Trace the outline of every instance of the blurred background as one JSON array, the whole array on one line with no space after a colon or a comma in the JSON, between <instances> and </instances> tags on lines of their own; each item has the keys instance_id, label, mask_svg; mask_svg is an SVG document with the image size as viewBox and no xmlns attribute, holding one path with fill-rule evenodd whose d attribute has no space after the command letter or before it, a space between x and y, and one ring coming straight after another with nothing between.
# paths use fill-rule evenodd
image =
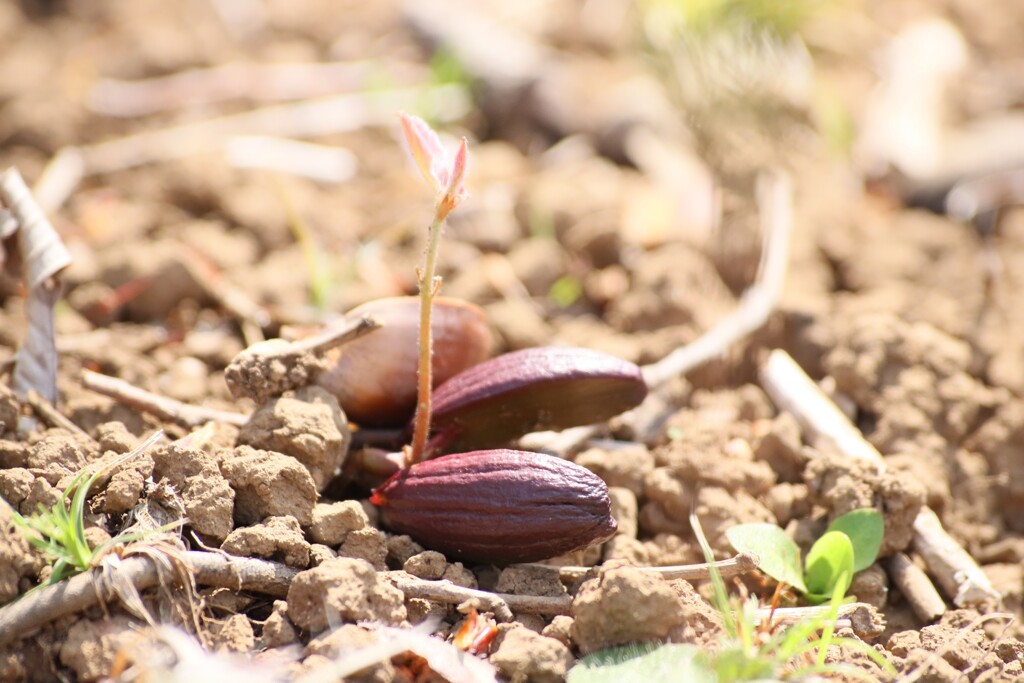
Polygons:
<instances>
[{"instance_id":1,"label":"blurred background","mask_svg":"<svg viewBox=\"0 0 1024 683\"><path fill-rule=\"evenodd\" d=\"M446 292L484 305L505 349L555 342L597 347L640 362L656 360L727 314L756 273L761 244L754 190L758 174L774 166L791 172L797 191L797 226L782 312L757 343L783 343L812 371L831 336L821 318L881 309L978 342L980 368L993 383L1024 390L1020 324L1010 313L1022 223L1011 207L1022 196L1024 151L1024 3L966 0L634 0L417 1L257 0L135 0L131 2L23 0L0 3L0 164L18 166L75 254L58 325L66 335L126 322L158 323L214 370L254 336L277 333L282 325L316 323L372 298L413 292L431 199L397 140L397 110L423 115L453 143L460 134L470 137L469 201L453 216L441 257ZM18 337L17 280L0 282L8 322L0 341L14 347ZM748 380L743 364L706 368L693 379L699 385ZM218 380L190 390L169 380L161 389L184 400L223 390ZM142 380L151 375L111 356L103 369Z\"/></svg>"}]
</instances>

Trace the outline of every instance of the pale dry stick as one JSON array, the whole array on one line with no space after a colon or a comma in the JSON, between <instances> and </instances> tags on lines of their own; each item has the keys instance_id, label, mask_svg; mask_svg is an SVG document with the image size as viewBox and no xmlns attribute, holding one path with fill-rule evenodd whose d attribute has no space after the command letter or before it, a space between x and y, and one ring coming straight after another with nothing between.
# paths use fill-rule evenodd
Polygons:
<instances>
[{"instance_id":1,"label":"pale dry stick","mask_svg":"<svg viewBox=\"0 0 1024 683\"><path fill-rule=\"evenodd\" d=\"M772 351L760 371L761 383L779 410L791 413L799 424L809 443L819 450L837 452L849 457L870 463L880 472L885 469L884 459L880 452L864 438L860 431L821 389L785 351L776 349Z\"/></svg>"},{"instance_id":2,"label":"pale dry stick","mask_svg":"<svg viewBox=\"0 0 1024 683\"><path fill-rule=\"evenodd\" d=\"M249 420L249 416L239 413L191 405L141 389L121 379L82 369L82 385L91 390L109 397L124 405L190 428L199 426L208 422L220 422L241 427Z\"/></svg>"},{"instance_id":3,"label":"pale dry stick","mask_svg":"<svg viewBox=\"0 0 1024 683\"><path fill-rule=\"evenodd\" d=\"M351 179L357 171L358 163L356 156L345 148L263 135L240 135L231 137L227 142L225 151L228 162L233 168L261 169L300 176L324 183L342 183Z\"/></svg>"},{"instance_id":4,"label":"pale dry stick","mask_svg":"<svg viewBox=\"0 0 1024 683\"><path fill-rule=\"evenodd\" d=\"M884 631L884 623L877 611L872 605L860 602L842 604L838 609L838 620L834 623L837 629L850 627L858 637L869 641L874 639ZM756 615L759 620L770 620L774 624L793 624L810 619L830 618L833 609L831 605L821 605L819 606L781 608L762 607L756 610Z\"/></svg>"},{"instance_id":5,"label":"pale dry stick","mask_svg":"<svg viewBox=\"0 0 1024 683\"><path fill-rule=\"evenodd\" d=\"M773 171L759 178L758 196L763 244L757 279L743 294L738 308L695 341L671 353L660 361L643 367L643 375L649 386L658 387L672 379L686 374L696 367L722 354L733 344L745 338L763 326L776 307L781 294L789 261L790 239L793 227L793 197L792 182L788 175L780 171Z\"/></svg>"},{"instance_id":6,"label":"pale dry stick","mask_svg":"<svg viewBox=\"0 0 1024 683\"><path fill-rule=\"evenodd\" d=\"M40 206L47 212L53 212L60 208L71 195L84 177L86 171L84 159L80 147L62 147L49 161L33 187L33 192Z\"/></svg>"},{"instance_id":7,"label":"pale dry stick","mask_svg":"<svg viewBox=\"0 0 1024 683\"><path fill-rule=\"evenodd\" d=\"M572 597L567 595L558 597L495 593L459 586L447 580L428 580L416 578L403 572L387 572L379 574L405 594L406 598L418 598L455 605L475 599L483 609L493 612L497 621L506 622L513 620L513 612L536 614L547 616L566 615L571 611Z\"/></svg>"},{"instance_id":8,"label":"pale dry stick","mask_svg":"<svg viewBox=\"0 0 1024 683\"><path fill-rule=\"evenodd\" d=\"M657 389L727 351L728 347L746 337L764 325L777 306L788 267L790 241L793 228L793 192L791 179L783 171L775 170L763 175L758 185L758 199L763 237L761 259L756 279L743 295L737 308L696 340L674 351L658 362L644 366L642 370L646 382L653 390L644 403L618 418L628 424L634 421L633 428L636 433L648 435L652 432L651 425L662 419L664 411L659 405L652 409L644 404L661 401ZM601 430L601 425L591 425L557 433L539 432L525 436L520 442L521 446L562 456L578 449Z\"/></svg>"},{"instance_id":9,"label":"pale dry stick","mask_svg":"<svg viewBox=\"0 0 1024 683\"><path fill-rule=\"evenodd\" d=\"M184 258L179 261L205 293L239 321L245 342L249 345L264 341L263 329L271 323L271 315L265 308L256 303L246 291L229 280L214 266L205 260L205 256L196 250L190 258Z\"/></svg>"},{"instance_id":10,"label":"pale dry stick","mask_svg":"<svg viewBox=\"0 0 1024 683\"><path fill-rule=\"evenodd\" d=\"M108 602L116 596L103 589L96 570L90 570L55 585L43 587L24 595L18 600L0 608L0 647L29 636L37 629L57 619L83 611L97 604ZM231 557L199 551L188 551L182 553L198 584L257 592L279 598L286 597L291 581L300 571L279 563L244 557ZM160 579L157 567L150 559L143 557L129 557L122 560L117 570L121 578L129 581L140 591L156 586Z\"/></svg>"},{"instance_id":11,"label":"pale dry stick","mask_svg":"<svg viewBox=\"0 0 1024 683\"><path fill-rule=\"evenodd\" d=\"M954 604L959 606L976 605L988 602L999 602L1001 597L983 570L959 543L946 532L936 514L929 508L923 508L914 521L914 548L921 556L948 595L952 596Z\"/></svg>"},{"instance_id":12,"label":"pale dry stick","mask_svg":"<svg viewBox=\"0 0 1024 683\"><path fill-rule=\"evenodd\" d=\"M941 596L922 570L904 553L896 553L883 561L893 582L909 602L917 617L926 624L931 624L940 618L946 611L946 606Z\"/></svg>"},{"instance_id":13,"label":"pale dry stick","mask_svg":"<svg viewBox=\"0 0 1024 683\"><path fill-rule=\"evenodd\" d=\"M240 98L263 103L310 99L356 90L374 65L368 61L309 63L233 63L206 68L192 69L153 78L131 81L112 79L100 79L88 94L87 105L92 111L109 116L134 117L198 106L206 106Z\"/></svg>"},{"instance_id":14,"label":"pale dry stick","mask_svg":"<svg viewBox=\"0 0 1024 683\"><path fill-rule=\"evenodd\" d=\"M702 564L666 566L650 566L636 567L642 572L658 576L667 580L683 579L689 581L710 579L710 571L708 563ZM721 576L728 577L746 574L758 568L759 564L757 557L751 554L743 553L731 558L715 562L714 565ZM596 569L595 567L575 566L566 566L556 567L549 565L527 563L519 566L530 567L540 567L558 572L559 579L565 583L571 583L585 577Z\"/></svg>"},{"instance_id":15,"label":"pale dry stick","mask_svg":"<svg viewBox=\"0 0 1024 683\"><path fill-rule=\"evenodd\" d=\"M870 463L881 473L885 468L884 458L841 411L785 351L777 349L772 351L759 373L761 384L779 409L791 413L799 423L809 443L821 450L831 450ZM959 606L966 605L958 600L998 600L999 595L983 571L965 550L945 532L938 519L930 509L924 507L914 523L914 545L928 564L928 568Z\"/></svg>"},{"instance_id":16,"label":"pale dry stick","mask_svg":"<svg viewBox=\"0 0 1024 683\"><path fill-rule=\"evenodd\" d=\"M237 135L265 135L289 138L305 138L353 131L369 126L391 124L395 111L411 108L425 100L429 108L442 121L457 119L468 111L469 103L467 91L460 86L444 85L424 91L420 89L399 89L380 92L349 94L268 107L153 131L143 132L81 148L87 174L103 173L130 168L149 163L177 159L201 153L219 150L230 137Z\"/></svg>"},{"instance_id":17,"label":"pale dry stick","mask_svg":"<svg viewBox=\"0 0 1024 683\"><path fill-rule=\"evenodd\" d=\"M26 401L37 415L49 426L66 430L89 442L93 441L92 437L84 430L60 412L47 400L34 390L27 392Z\"/></svg>"}]
</instances>

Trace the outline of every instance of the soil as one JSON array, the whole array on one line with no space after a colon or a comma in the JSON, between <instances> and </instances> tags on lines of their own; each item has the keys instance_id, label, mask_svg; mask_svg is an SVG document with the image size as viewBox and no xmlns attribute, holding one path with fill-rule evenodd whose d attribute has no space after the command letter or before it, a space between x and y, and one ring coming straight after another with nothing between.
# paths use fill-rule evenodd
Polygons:
<instances>
[{"instance_id":1,"label":"soil","mask_svg":"<svg viewBox=\"0 0 1024 683\"><path fill-rule=\"evenodd\" d=\"M702 562L688 517L695 510L717 556L733 555L724 531L740 522L777 522L806 548L834 517L863 506L885 513L883 557L902 551L923 567L912 541L917 514L927 505L993 582L1001 600L949 607L934 624L920 620L881 562L858 576L850 592L875 607L885 624L841 632L874 645L900 673L929 681L1024 680L1024 322L1016 313L1024 292L1024 214L1010 193L965 222L922 198L977 170L952 152L922 172L927 146L909 164L895 144L868 146L872 113L896 36L923 25L961 45L965 62L941 92L945 121L914 120L913 132L939 125L951 141L992 120L1024 117L1022 4L861 0L821 10L801 27L803 62L719 66L705 91L673 72L651 16L645 35L636 5L615 0L530 3L529 10L493 1L339 3L328 0L237 3L203 0L98 3L22 0L0 4L0 160L35 184L49 161L68 145L85 151L88 172L50 217L73 255L55 317L59 369L57 410L77 428L62 427L13 393L13 358L27 334L26 295L9 238L0 286L0 497L22 515L54 505L81 468L128 452L159 428L167 434L154 448L104 474L91 493L85 521L94 546L141 518L163 523L184 517L178 548L276 561L294 575L284 593L198 585L190 606L158 589L142 591L142 603L157 622L176 624L256 677L290 679L328 667L339 655L392 642L395 628L431 622L437 638L452 640L471 608L404 594L388 577L450 582L460 587L572 602L566 613L514 613L479 651L505 681L561 681L579 657L612 645L660 639L714 648L723 626L703 584L655 577L635 567ZM349 416L330 387L367 388L335 377L313 384L323 362L268 370L249 394L225 383L225 370L240 352L264 338L303 338L338 321L340 314L377 299L414 294L432 199L400 147L394 108L425 114L447 134L470 137L469 199L452 215L440 252L443 295L479 305L498 353L538 345L576 345L647 364L692 341L734 310L757 273L760 248L756 178L768 165L787 169L796 189L791 256L781 301L765 327L656 393L666 415L649 434L617 419L567 456L609 484L617 535L547 564L594 567L568 587L551 570L458 563L384 527L353 469L374 460L360 446L409 408L414 382L408 360L364 336L358 372L385 386ZM65 615L0 647L0 681L129 681L191 660L196 651L114 601ZM348 94L358 103L351 123L298 136L351 154L356 170L335 181L240 166L223 147L176 138L167 159L151 161L145 140L115 167L108 141L325 94ZM843 407L886 460L885 472L811 446L793 415L778 410L758 382L757 367L772 348L784 348ZM286 86L269 76L232 75L207 87L163 81L142 98L159 109L111 112L132 102L111 79L151 79L229 64L346 62L348 71ZM206 425L152 414L86 388L82 371L99 371L170 399L243 416ZM50 567L14 528L9 507L0 505L0 605L11 602L49 576ZM382 656L352 681L447 680L440 659L417 652ZM1018 172L1024 156L980 140L971 148ZM472 352L438 342L452 366L477 353L489 331L476 328ZM829 657L892 679L853 650L836 648ZM770 602L773 585L751 574L737 586ZM415 93L381 114L374 111L394 88ZM457 89L439 104L426 93L441 82ZM290 390L275 396L274 373Z\"/></svg>"}]
</instances>

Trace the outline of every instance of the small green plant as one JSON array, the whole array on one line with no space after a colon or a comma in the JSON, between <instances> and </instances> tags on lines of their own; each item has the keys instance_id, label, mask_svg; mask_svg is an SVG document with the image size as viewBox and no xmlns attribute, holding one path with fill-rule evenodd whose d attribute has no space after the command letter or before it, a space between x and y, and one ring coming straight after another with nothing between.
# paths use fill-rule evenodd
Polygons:
<instances>
[{"instance_id":1,"label":"small green plant","mask_svg":"<svg viewBox=\"0 0 1024 683\"><path fill-rule=\"evenodd\" d=\"M799 547L780 527L770 524L744 524L731 527L725 534L736 551L758 555L761 570L779 582L795 588L813 605L830 601L835 594L845 594L855 573L869 567L877 557L884 533L884 522L880 513L873 509L858 509L841 516L831 523L825 533L814 543L803 562Z\"/></svg>"},{"instance_id":2,"label":"small green plant","mask_svg":"<svg viewBox=\"0 0 1024 683\"><path fill-rule=\"evenodd\" d=\"M90 473L87 467L78 473L66 489L61 499L48 509L41 507L38 512L24 517L11 507L14 523L30 544L44 553L51 563L52 571L47 579L41 586L52 585L97 566L100 560L117 546L137 540L150 534L168 530L181 524L176 522L150 531L121 533L95 548L90 546L85 536L85 525L84 518L88 496L92 488L104 473L142 453L163 435L158 431L139 447Z\"/></svg>"},{"instance_id":3,"label":"small green plant","mask_svg":"<svg viewBox=\"0 0 1024 683\"><path fill-rule=\"evenodd\" d=\"M757 617L758 600L752 597L744 601L729 597L723 580L714 565L714 556L695 515L689 519L710 569L713 603L722 615L724 632L717 649L708 652L688 644L645 643L603 650L584 657L568 674L567 683L644 683L657 680L683 680L697 683L714 682L799 680L818 674L835 674L872 681L876 679L869 672L849 666L825 664L827 650L834 645L848 647L864 654L887 672L894 672L892 666L875 650L859 640L834 636L834 629L844 597L842 590L833 591L828 608L819 615L807 618L785 628L771 624L771 617L763 621ZM848 578L840 577L839 585L848 585Z\"/></svg>"}]
</instances>

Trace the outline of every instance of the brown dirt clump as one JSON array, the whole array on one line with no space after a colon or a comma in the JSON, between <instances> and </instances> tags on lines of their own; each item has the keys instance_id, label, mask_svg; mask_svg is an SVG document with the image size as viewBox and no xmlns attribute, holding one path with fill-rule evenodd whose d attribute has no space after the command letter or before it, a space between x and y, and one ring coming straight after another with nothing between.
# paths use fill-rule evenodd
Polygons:
<instances>
[{"instance_id":1,"label":"brown dirt clump","mask_svg":"<svg viewBox=\"0 0 1024 683\"><path fill-rule=\"evenodd\" d=\"M221 459L220 470L235 492L234 509L235 522L242 525L254 524L267 517L289 515L297 519L301 526L308 527L312 522L312 513L317 497L315 485L309 471L293 458L279 453L254 449L248 446L239 446L235 451Z\"/></svg>"},{"instance_id":2,"label":"brown dirt clump","mask_svg":"<svg viewBox=\"0 0 1024 683\"><path fill-rule=\"evenodd\" d=\"M213 543L221 543L234 527L233 517L236 493L222 473L216 457L201 450L172 445L155 449L152 453L154 464L153 477L156 482L164 481L173 486L182 499L189 526L202 537Z\"/></svg>"},{"instance_id":3,"label":"brown dirt clump","mask_svg":"<svg viewBox=\"0 0 1024 683\"><path fill-rule=\"evenodd\" d=\"M310 560L310 545L305 539L298 521L289 515L281 517L269 517L260 524L236 529L230 533L221 545L221 549L233 555L251 557L259 557L281 562L292 567L303 568L308 567Z\"/></svg>"},{"instance_id":4,"label":"brown dirt clump","mask_svg":"<svg viewBox=\"0 0 1024 683\"><path fill-rule=\"evenodd\" d=\"M920 483L908 474L899 472L878 473L874 464L838 456L825 455L810 461L805 474L812 501L828 510L829 520L858 508L874 508L883 513L885 520L885 534L880 552L881 557L901 551L909 545L913 536L913 523L924 502L924 490Z\"/></svg>"},{"instance_id":5,"label":"brown dirt clump","mask_svg":"<svg viewBox=\"0 0 1024 683\"><path fill-rule=\"evenodd\" d=\"M563 680L574 659L568 647L558 640L544 636L522 626L517 625L502 632L495 641L490 659L500 673L512 683L557 683Z\"/></svg>"},{"instance_id":6,"label":"brown dirt clump","mask_svg":"<svg viewBox=\"0 0 1024 683\"><path fill-rule=\"evenodd\" d=\"M571 630L572 639L584 654L615 645L653 640L680 640L696 615L692 606L688 607L669 582L627 566L606 564L595 578L584 581L573 600L572 613L574 620Z\"/></svg>"},{"instance_id":7,"label":"brown dirt clump","mask_svg":"<svg viewBox=\"0 0 1024 683\"><path fill-rule=\"evenodd\" d=\"M288 617L295 624L307 632L317 633L338 622L378 621L391 625L399 625L406 617L403 594L378 576L373 567L363 560L348 558L336 558L299 574L293 581L288 592Z\"/></svg>"},{"instance_id":8,"label":"brown dirt clump","mask_svg":"<svg viewBox=\"0 0 1024 683\"><path fill-rule=\"evenodd\" d=\"M238 444L285 454L293 457L309 470L318 491L322 491L344 463L351 438L347 421L335 397L322 388L313 386L300 389L291 396L274 399L260 407L238 433Z\"/></svg>"}]
</instances>

